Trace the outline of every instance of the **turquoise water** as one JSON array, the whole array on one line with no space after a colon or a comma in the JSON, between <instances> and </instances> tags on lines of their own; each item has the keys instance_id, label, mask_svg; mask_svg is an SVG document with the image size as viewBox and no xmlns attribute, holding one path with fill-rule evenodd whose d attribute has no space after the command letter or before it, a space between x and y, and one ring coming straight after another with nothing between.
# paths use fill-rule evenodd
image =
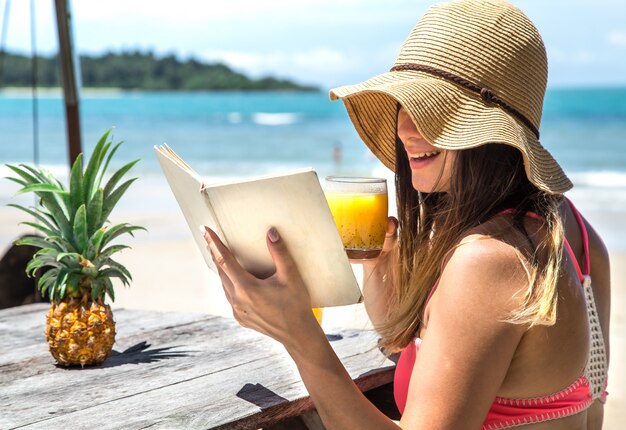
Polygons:
<instances>
[{"instance_id":1,"label":"turquoise water","mask_svg":"<svg viewBox=\"0 0 626 430\"><path fill-rule=\"evenodd\" d=\"M117 159L118 165L131 159L142 158L137 169L145 184L162 179L152 146L167 142L204 177L211 178L255 175L295 168L313 166L322 176L333 173L370 175L380 166L360 141L349 120L341 102L330 102L326 93L185 93L84 93L81 103L81 117L83 132L83 147L88 153L103 132L113 125L116 139L125 141ZM626 213L626 88L602 89L553 89L547 93L541 130L542 142L554 155L576 185L571 194L584 209L601 213ZM33 138L32 101L29 93L0 92L0 163L33 162ZM67 165L63 103L59 96L42 96L38 99L39 121L40 162L56 172L66 173ZM616 233L626 243L626 223L616 220L604 230ZM341 145L343 157L340 164L333 160L333 148ZM5 184L0 186L0 205L10 198L1 191ZM147 202L134 202L141 207ZM6 170L0 168L3 177Z\"/></svg>"},{"instance_id":2,"label":"turquoise water","mask_svg":"<svg viewBox=\"0 0 626 430\"><path fill-rule=\"evenodd\" d=\"M324 94L259 93L128 93L101 97L84 97L81 108L84 148L88 151L107 128L114 126L116 138L126 142L123 153L126 158L142 158L142 168L152 172L158 168L152 149L153 145L166 142L202 173L213 176L233 176L267 172L287 168L311 166L323 171L333 169L332 151L335 144L341 142L346 168L369 173L376 162L367 159L367 152L348 122L341 103L330 103ZM6 96L0 97L0 129L4 131L0 137L1 162L32 161L32 99ZM58 98L43 98L39 100L40 120L41 163L49 165L63 165L67 160L62 100Z\"/></svg>"},{"instance_id":3,"label":"turquoise water","mask_svg":"<svg viewBox=\"0 0 626 430\"><path fill-rule=\"evenodd\" d=\"M332 158L333 145L340 143L343 150L343 167L348 170L370 171L375 165L350 124L341 102L330 102L325 93L137 93L84 95L81 106L84 148L88 151L107 128L114 126L116 138L126 142L122 157L142 158L142 167L150 172L158 167L151 147L166 142L205 173L218 176L265 172L288 167L312 166L323 171L335 168ZM563 89L548 91L541 130L542 142L555 156L567 172L582 181L593 181L593 174L600 174L622 184L626 183L626 88L620 89ZM30 97L5 93L0 98L0 162L32 161L33 157L32 101ZM56 97L42 97L38 100L40 155L41 164L63 166L67 159L62 99Z\"/></svg>"}]
</instances>

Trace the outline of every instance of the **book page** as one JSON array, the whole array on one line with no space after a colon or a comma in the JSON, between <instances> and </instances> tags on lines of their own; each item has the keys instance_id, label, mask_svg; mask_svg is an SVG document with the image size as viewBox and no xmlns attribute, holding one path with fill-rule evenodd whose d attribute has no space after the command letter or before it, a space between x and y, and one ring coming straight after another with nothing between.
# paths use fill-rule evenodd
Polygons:
<instances>
[{"instance_id":1,"label":"book page","mask_svg":"<svg viewBox=\"0 0 626 430\"><path fill-rule=\"evenodd\" d=\"M316 173L312 170L236 183L207 186L203 192L208 195L229 247L242 266L259 278L266 278L276 271L266 243L266 232L272 226L276 227L293 257L307 287L314 307L338 306L357 303L362 296L322 190Z\"/></svg>"},{"instance_id":2,"label":"book page","mask_svg":"<svg viewBox=\"0 0 626 430\"><path fill-rule=\"evenodd\" d=\"M224 240L221 229L216 221L209 203L206 197L201 191L203 182L199 175L185 163L167 146L155 147L157 157L170 187L180 207L190 229L193 237L201 252L206 263L212 270L217 271L205 241L199 230L200 226L205 225L211 228Z\"/></svg>"}]
</instances>

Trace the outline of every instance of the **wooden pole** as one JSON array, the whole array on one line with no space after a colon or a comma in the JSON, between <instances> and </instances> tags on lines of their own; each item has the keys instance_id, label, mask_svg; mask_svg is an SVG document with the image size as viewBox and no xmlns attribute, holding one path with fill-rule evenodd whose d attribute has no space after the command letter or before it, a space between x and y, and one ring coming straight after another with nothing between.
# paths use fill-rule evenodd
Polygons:
<instances>
[{"instance_id":1,"label":"wooden pole","mask_svg":"<svg viewBox=\"0 0 626 430\"><path fill-rule=\"evenodd\" d=\"M79 154L82 152L81 143L80 121L79 108L79 87L80 77L78 57L75 52L74 47L69 0L54 0L55 4L59 45L59 60L64 93L64 97L66 117L66 127L68 139L68 143L70 167Z\"/></svg>"}]
</instances>

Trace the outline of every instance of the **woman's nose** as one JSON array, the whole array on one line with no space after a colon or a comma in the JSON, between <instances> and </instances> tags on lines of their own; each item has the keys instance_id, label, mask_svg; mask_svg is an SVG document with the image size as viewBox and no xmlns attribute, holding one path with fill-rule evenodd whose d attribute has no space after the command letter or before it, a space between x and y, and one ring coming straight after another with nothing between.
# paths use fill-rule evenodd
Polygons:
<instances>
[{"instance_id":1,"label":"woman's nose","mask_svg":"<svg viewBox=\"0 0 626 430\"><path fill-rule=\"evenodd\" d=\"M418 130L416 126L409 116L406 114L399 116L398 121L398 128L397 132L400 139L406 144L409 139L414 140L424 140L421 134Z\"/></svg>"}]
</instances>

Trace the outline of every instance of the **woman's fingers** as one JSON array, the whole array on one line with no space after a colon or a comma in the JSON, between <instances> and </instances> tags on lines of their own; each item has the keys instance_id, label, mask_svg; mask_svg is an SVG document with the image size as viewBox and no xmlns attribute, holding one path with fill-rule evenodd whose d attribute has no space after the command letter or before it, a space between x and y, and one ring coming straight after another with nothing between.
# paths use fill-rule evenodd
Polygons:
<instances>
[{"instance_id":1,"label":"woman's fingers","mask_svg":"<svg viewBox=\"0 0 626 430\"><path fill-rule=\"evenodd\" d=\"M217 265L218 270L218 274L221 280L224 292L228 302L233 305L234 286L231 281L222 269Z\"/></svg>"},{"instance_id":2,"label":"woman's fingers","mask_svg":"<svg viewBox=\"0 0 626 430\"><path fill-rule=\"evenodd\" d=\"M388 252L392 250L396 245L398 234L397 235L399 222L394 216L389 216L387 222L387 227L385 239L383 246L383 252Z\"/></svg>"},{"instance_id":3,"label":"woman's fingers","mask_svg":"<svg viewBox=\"0 0 626 430\"><path fill-rule=\"evenodd\" d=\"M292 280L294 276L300 276L296 264L288 250L284 241L283 241L275 227L271 227L268 231L266 236L268 248L276 266L276 274L279 280L283 281Z\"/></svg>"},{"instance_id":4,"label":"woman's fingers","mask_svg":"<svg viewBox=\"0 0 626 430\"><path fill-rule=\"evenodd\" d=\"M213 258L219 270L223 271L224 275L229 279L231 287L236 284L249 282L254 278L244 269L243 269L227 247L222 242L218 235L208 227L205 227L207 233L204 237L207 242Z\"/></svg>"}]
</instances>

